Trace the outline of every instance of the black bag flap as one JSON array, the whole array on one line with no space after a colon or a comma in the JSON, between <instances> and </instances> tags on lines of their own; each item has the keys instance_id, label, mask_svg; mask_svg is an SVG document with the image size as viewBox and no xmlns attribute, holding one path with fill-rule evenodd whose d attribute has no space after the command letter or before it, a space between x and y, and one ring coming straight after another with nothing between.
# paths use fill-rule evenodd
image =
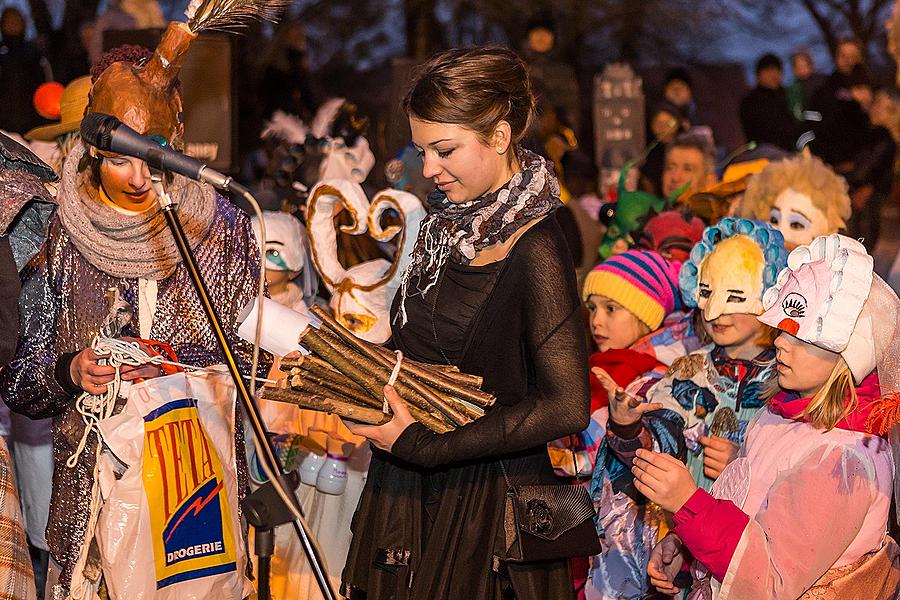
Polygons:
<instances>
[{"instance_id":1,"label":"black bag flap","mask_svg":"<svg viewBox=\"0 0 900 600\"><path fill-rule=\"evenodd\" d=\"M520 530L545 540L552 541L558 539L561 535L594 516L594 510L588 491L582 485L524 485L512 487L512 497L517 520Z\"/></svg>"}]
</instances>

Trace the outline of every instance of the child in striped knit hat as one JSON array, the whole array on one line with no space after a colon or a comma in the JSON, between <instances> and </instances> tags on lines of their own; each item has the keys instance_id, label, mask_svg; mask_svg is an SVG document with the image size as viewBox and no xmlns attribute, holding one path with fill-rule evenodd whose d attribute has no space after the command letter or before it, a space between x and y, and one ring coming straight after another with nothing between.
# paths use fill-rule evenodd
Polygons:
<instances>
[{"instance_id":1,"label":"child in striped knit hat","mask_svg":"<svg viewBox=\"0 0 900 600\"><path fill-rule=\"evenodd\" d=\"M646 502L633 488L633 479L625 465L639 446L616 445L617 437L607 435L609 417L607 389L624 388L631 397L639 399L661 378L674 360L698 348L700 343L693 331L691 313L684 313L678 285L681 263L669 261L654 251L629 250L604 261L587 275L582 296L591 314L591 334L599 349L590 358L591 371L592 417L588 428L580 434L551 444L550 452L558 471L570 475L592 477L591 493L598 511L598 529L605 552L591 558L585 593L586 599L639 598L646 590L646 568L651 548L658 538L659 527L663 518L662 511ZM681 457L684 452L683 440L673 418L659 418L657 410L643 419L655 432L653 449ZM640 408L649 411L660 406L647 405Z\"/></svg>"}]
</instances>

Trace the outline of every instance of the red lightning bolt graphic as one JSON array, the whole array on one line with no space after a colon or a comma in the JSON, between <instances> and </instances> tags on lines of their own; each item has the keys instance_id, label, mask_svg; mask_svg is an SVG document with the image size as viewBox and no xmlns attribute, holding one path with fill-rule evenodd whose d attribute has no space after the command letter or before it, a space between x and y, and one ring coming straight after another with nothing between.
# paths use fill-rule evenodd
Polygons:
<instances>
[{"instance_id":1,"label":"red lightning bolt graphic","mask_svg":"<svg viewBox=\"0 0 900 600\"><path fill-rule=\"evenodd\" d=\"M220 481L217 485L206 498L198 498L189 505L175 524L170 531L169 535L166 537L165 542L168 542L181 523L193 509L193 515L196 516L208 503L214 499L222 488L224 482Z\"/></svg>"}]
</instances>

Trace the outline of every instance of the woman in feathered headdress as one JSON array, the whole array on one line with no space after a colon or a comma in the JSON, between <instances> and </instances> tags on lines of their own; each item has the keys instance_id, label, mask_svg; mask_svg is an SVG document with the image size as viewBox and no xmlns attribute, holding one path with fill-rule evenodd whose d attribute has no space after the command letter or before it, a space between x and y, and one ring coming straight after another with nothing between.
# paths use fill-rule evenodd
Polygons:
<instances>
[{"instance_id":1,"label":"woman in feathered headdress","mask_svg":"<svg viewBox=\"0 0 900 600\"><path fill-rule=\"evenodd\" d=\"M93 597L103 585L104 575L98 553L92 551L100 485L96 480L97 435L91 434L83 451L77 451L85 426L74 400L83 393L104 394L114 374L90 347L110 309L107 298L110 287L117 290L135 318L117 334L159 340L171 346L182 362L202 366L224 362L215 338L193 290L191 281L157 204L147 165L141 160L81 144L70 152L63 167L58 212L51 223L48 241L25 270L25 328L15 361L2 376L3 396L13 409L35 418L53 417L55 468L52 505L47 535L52 557L46 597ZM282 0L207 0L190 5L187 23L170 23L152 56L134 47L115 50L95 67L87 111L113 115L139 133L180 150L184 128L182 98L177 77L191 44L202 30L231 28L257 16L270 17L287 3ZM261 259L248 218L210 187L176 175L167 182L207 286L245 374L249 371L250 347L237 339L235 322L239 311L255 294ZM122 367L123 381L160 376L157 366ZM236 568L238 590L245 588L240 564ZM239 458L238 473L243 477L245 469ZM235 443L243 444L239 428Z\"/></svg>"}]
</instances>

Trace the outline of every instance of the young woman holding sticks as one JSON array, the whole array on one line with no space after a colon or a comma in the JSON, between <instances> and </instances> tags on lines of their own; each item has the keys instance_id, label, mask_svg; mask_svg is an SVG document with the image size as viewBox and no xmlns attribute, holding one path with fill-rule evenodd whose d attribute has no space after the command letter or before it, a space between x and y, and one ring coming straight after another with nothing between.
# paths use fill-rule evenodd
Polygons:
<instances>
[{"instance_id":1,"label":"young woman holding sticks","mask_svg":"<svg viewBox=\"0 0 900 600\"><path fill-rule=\"evenodd\" d=\"M557 559L533 563L508 561L504 522L506 495L511 486L557 483L544 446L547 441L582 430L588 422L589 396L586 347L582 335L574 266L553 213L560 204L558 183L545 160L519 147L535 106L525 66L513 52L499 47L447 51L430 60L414 79L403 105L410 119L413 141L423 156L423 174L437 184L429 199L432 211L423 223L411 262L392 308L393 344L411 360L446 365L483 378L482 389L497 398L482 417L445 433L435 433L413 418L393 387L384 388L394 418L380 426L353 425L355 432L368 438L376 446L365 489L351 527L354 535L343 577L344 593L351 599L411 598L485 600L497 598L538 599L575 597L564 551L551 552Z\"/></svg>"}]
</instances>

